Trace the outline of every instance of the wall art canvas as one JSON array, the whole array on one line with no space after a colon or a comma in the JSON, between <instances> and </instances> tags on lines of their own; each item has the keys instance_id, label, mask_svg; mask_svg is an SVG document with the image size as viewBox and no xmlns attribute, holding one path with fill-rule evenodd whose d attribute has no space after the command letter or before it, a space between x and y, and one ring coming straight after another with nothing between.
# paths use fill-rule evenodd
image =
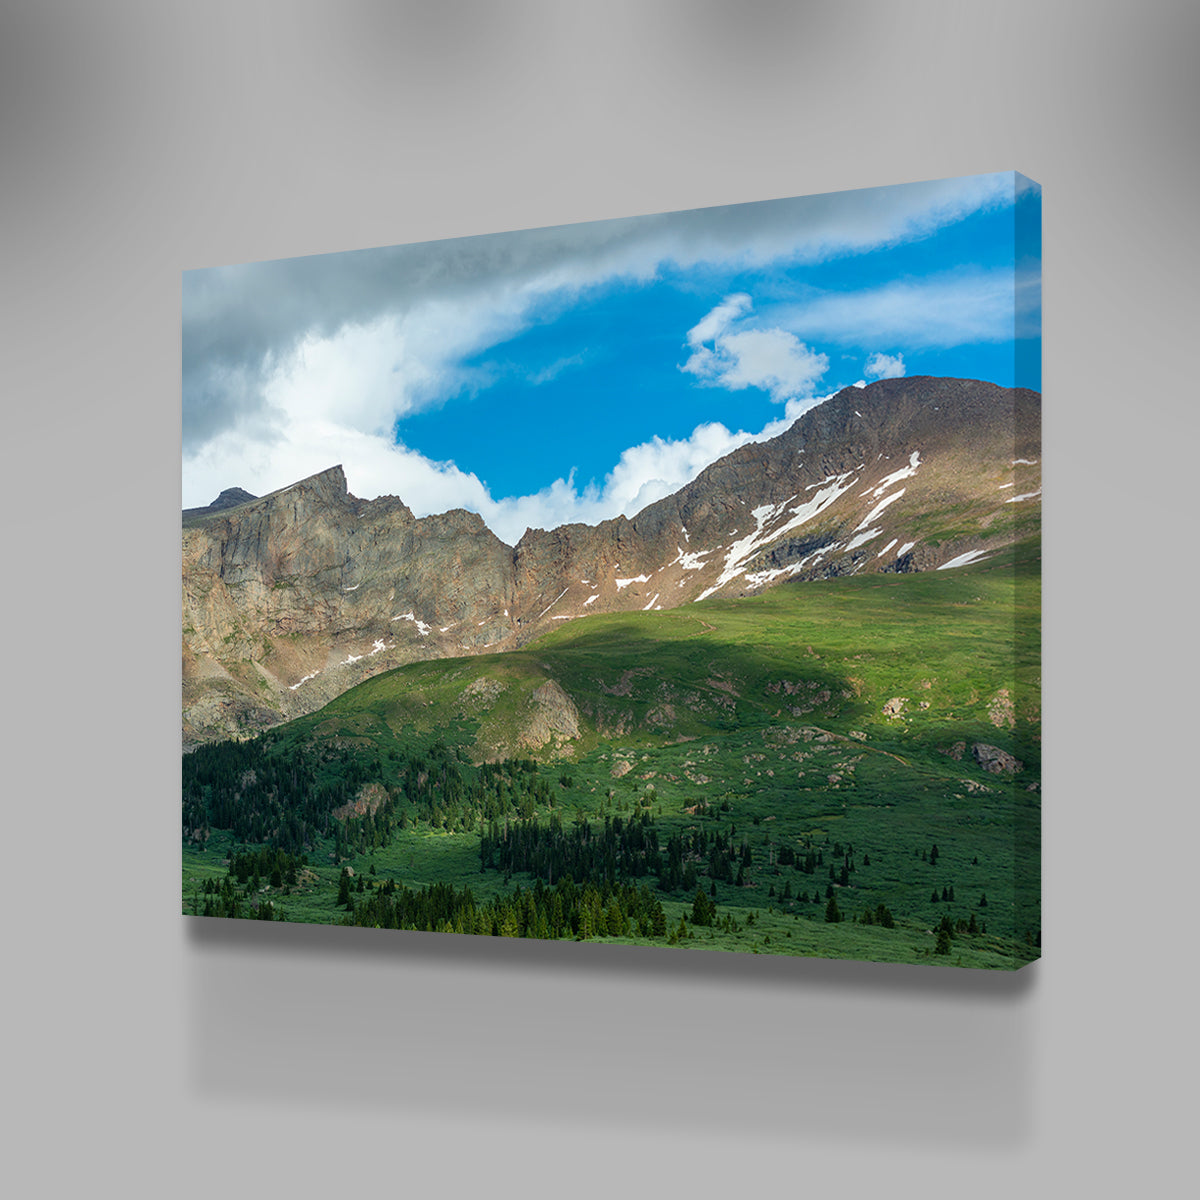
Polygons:
<instances>
[{"instance_id":1,"label":"wall art canvas","mask_svg":"<svg viewBox=\"0 0 1200 1200\"><path fill-rule=\"evenodd\" d=\"M188 271L182 279L182 910L184 915L716 951L1014 970L1040 956L1040 187L1009 172Z\"/></svg>"}]
</instances>

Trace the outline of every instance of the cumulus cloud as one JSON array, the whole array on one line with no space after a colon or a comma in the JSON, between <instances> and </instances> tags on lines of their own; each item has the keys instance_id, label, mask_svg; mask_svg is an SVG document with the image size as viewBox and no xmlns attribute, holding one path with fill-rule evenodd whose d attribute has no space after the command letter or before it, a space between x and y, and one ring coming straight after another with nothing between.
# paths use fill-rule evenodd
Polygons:
<instances>
[{"instance_id":1,"label":"cumulus cloud","mask_svg":"<svg viewBox=\"0 0 1200 1200\"><path fill-rule=\"evenodd\" d=\"M551 528L570 523L593 524L623 514L630 517L692 481L709 465L746 443L778 436L802 412L826 397L788 401L783 416L755 432L731 431L719 422L702 423L685 439L656 438L624 450L602 484L577 487L573 477L561 478L532 494L496 499L477 477L448 462L436 462L382 434L361 433L319 417L293 423L282 440L272 443L249 441L232 432L214 439L189 462L197 496L194 507L209 503L233 480L259 496L342 462L351 494L368 498L388 493L400 496L418 517L461 507L476 512L504 542L514 546L527 528Z\"/></svg>"},{"instance_id":2,"label":"cumulus cloud","mask_svg":"<svg viewBox=\"0 0 1200 1200\"><path fill-rule=\"evenodd\" d=\"M891 356L878 352L871 355L864 366L864 374L869 379L883 379L904 377L906 369L902 353Z\"/></svg>"},{"instance_id":3,"label":"cumulus cloud","mask_svg":"<svg viewBox=\"0 0 1200 1200\"><path fill-rule=\"evenodd\" d=\"M625 450L601 485L578 488L569 476L525 497L494 498L477 476L393 442L398 418L489 385L509 368L502 362L479 365L481 356L592 288L620 280L651 280L667 265L751 268L770 262L812 262L923 237L982 208L1014 203L1014 175L1005 174L535 230L187 272L183 281L183 409L184 507L204 505L233 483L261 494L341 462L356 496L400 495L419 515L461 506L477 511L502 538L514 543L527 525L545 527L632 513L692 480L706 465L746 442L774 436L820 399L814 393L830 364L801 338L849 338L850 322L863 316L863 292L839 309L837 297L820 297L802 312L755 312L749 295L732 295L689 330L687 371L703 383L735 389L759 387L784 406L783 416L757 431L732 431L717 423L699 424L686 439L653 439ZM984 278L866 294L871 345L909 344L905 307L929 302L923 319L948 330L957 319L961 334L992 329L1004 304L1002 281ZM568 354L527 377L536 386L580 365L584 358ZM1008 336L1012 331L1012 278L1008 275Z\"/></svg>"},{"instance_id":4,"label":"cumulus cloud","mask_svg":"<svg viewBox=\"0 0 1200 1200\"><path fill-rule=\"evenodd\" d=\"M695 376L704 384L738 390L753 386L766 390L776 402L811 393L814 385L828 370L828 356L813 351L787 330L776 328L755 328L745 324L752 308L751 297L740 293L730 296L712 310L687 333L687 343L693 352L680 369Z\"/></svg>"},{"instance_id":5,"label":"cumulus cloud","mask_svg":"<svg viewBox=\"0 0 1200 1200\"><path fill-rule=\"evenodd\" d=\"M752 439L753 435L743 431L732 432L718 421L698 425L687 439L671 440L656 437L648 442L625 450L611 473L606 477L604 494L609 503L627 515L632 515L647 505L670 494L695 478L704 468Z\"/></svg>"},{"instance_id":6,"label":"cumulus cloud","mask_svg":"<svg viewBox=\"0 0 1200 1200\"><path fill-rule=\"evenodd\" d=\"M320 343L353 340L352 329L388 332L407 325L405 353L431 372L422 378L418 367L390 393L400 404L435 403L463 382L448 369L456 319L482 340L490 323L494 337L510 336L524 327L537 307L555 294L573 294L613 279L650 279L667 263L684 269L704 263L751 267L773 261L816 261L923 237L978 210L1015 202L1015 175L988 175L522 231L498 237L471 237L185 272L183 279L183 444L185 456L195 456L208 442L230 429L265 437L280 423L268 413L268 387L281 368L298 377ZM436 339L431 347L419 345L420 310L448 318L424 330ZM789 379L788 345L761 343L756 352L785 358L779 388Z\"/></svg>"},{"instance_id":7,"label":"cumulus cloud","mask_svg":"<svg viewBox=\"0 0 1200 1200\"><path fill-rule=\"evenodd\" d=\"M591 524L622 514L631 518L650 504L669 496L698 477L705 468L745 444L768 440L781 434L801 415L830 397L826 395L786 400L784 414L757 431L732 431L718 421L698 425L686 439L655 439L626 449L602 485L577 490L572 479L560 480L533 495L493 501L489 496L478 509L487 523L502 539L514 545L526 528L549 528L576 522Z\"/></svg>"},{"instance_id":8,"label":"cumulus cloud","mask_svg":"<svg viewBox=\"0 0 1200 1200\"><path fill-rule=\"evenodd\" d=\"M399 495L419 516L464 507L482 513L490 497L481 481L450 463L439 463L382 435L365 433L320 419L294 424L283 437L269 443L249 441L230 431L212 440L189 461L189 475L194 481L194 491L205 498L196 504L207 504L234 480L256 495L266 494L340 463L344 466L350 491L357 496L369 498L385 494Z\"/></svg>"}]
</instances>

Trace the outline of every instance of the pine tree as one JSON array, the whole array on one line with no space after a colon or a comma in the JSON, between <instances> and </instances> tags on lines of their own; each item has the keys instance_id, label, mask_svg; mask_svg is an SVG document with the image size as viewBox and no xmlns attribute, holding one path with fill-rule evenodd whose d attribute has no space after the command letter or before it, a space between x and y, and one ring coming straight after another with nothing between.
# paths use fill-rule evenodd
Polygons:
<instances>
[{"instance_id":1,"label":"pine tree","mask_svg":"<svg viewBox=\"0 0 1200 1200\"><path fill-rule=\"evenodd\" d=\"M835 896L830 896L825 911L825 921L828 923L837 923L841 921L842 917Z\"/></svg>"}]
</instances>

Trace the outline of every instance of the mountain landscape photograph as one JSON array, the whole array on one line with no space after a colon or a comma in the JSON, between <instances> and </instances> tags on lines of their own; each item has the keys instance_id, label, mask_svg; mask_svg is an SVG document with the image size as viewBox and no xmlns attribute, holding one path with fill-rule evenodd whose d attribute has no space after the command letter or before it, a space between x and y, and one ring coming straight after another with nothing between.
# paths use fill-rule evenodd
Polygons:
<instances>
[{"instance_id":1,"label":"mountain landscape photograph","mask_svg":"<svg viewBox=\"0 0 1200 1200\"><path fill-rule=\"evenodd\" d=\"M1010 970L1041 957L1041 194L1030 179L1003 173L189 271L182 280L182 913L189 915Z\"/></svg>"}]
</instances>

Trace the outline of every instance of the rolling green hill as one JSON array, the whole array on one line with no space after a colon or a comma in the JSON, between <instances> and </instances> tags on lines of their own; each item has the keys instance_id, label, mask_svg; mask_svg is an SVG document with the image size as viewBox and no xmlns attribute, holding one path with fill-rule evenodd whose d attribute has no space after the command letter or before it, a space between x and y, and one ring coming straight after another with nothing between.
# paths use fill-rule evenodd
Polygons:
<instances>
[{"instance_id":1,"label":"rolling green hill","mask_svg":"<svg viewBox=\"0 0 1200 1200\"><path fill-rule=\"evenodd\" d=\"M317 711L245 742L203 747L184 759L184 911L363 923L534 936L572 936L707 948L1012 969L1040 954L1038 895L1040 803L1040 540L1033 538L956 569L854 576L782 585L756 596L571 619L518 651L414 663L369 679ZM238 879L226 861L251 844L276 846L285 860ZM580 894L558 892L567 873Z\"/></svg>"}]
</instances>

